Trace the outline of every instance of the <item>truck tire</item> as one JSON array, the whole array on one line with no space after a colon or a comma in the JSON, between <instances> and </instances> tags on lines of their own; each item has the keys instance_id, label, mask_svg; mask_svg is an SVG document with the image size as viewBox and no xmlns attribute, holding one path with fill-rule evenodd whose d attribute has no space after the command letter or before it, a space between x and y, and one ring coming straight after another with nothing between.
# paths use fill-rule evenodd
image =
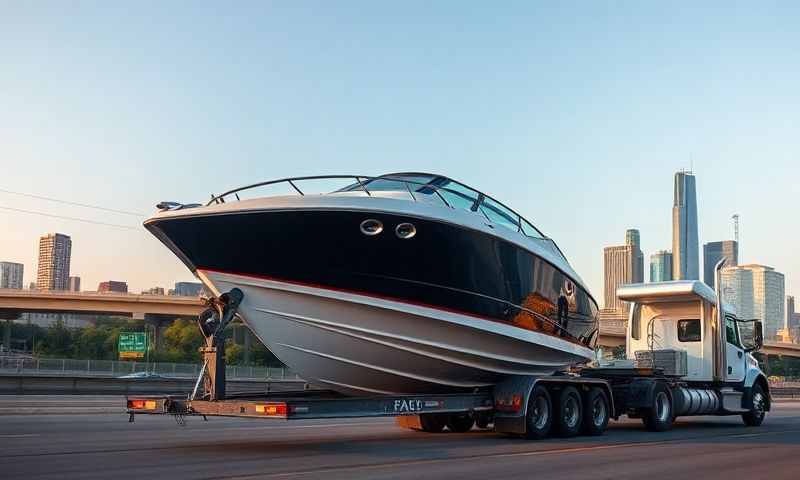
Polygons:
<instances>
[{"instance_id":1,"label":"truck tire","mask_svg":"<svg viewBox=\"0 0 800 480\"><path fill-rule=\"evenodd\" d=\"M478 414L475 419L475 426L480 429L487 429L492 422L491 416L488 414Z\"/></svg>"},{"instance_id":2,"label":"truck tire","mask_svg":"<svg viewBox=\"0 0 800 480\"><path fill-rule=\"evenodd\" d=\"M526 432L525 437L531 439L543 439L549 434L553 421L553 411L551 398L546 388L542 385L536 385L532 391L528 401L526 416Z\"/></svg>"},{"instance_id":3,"label":"truck tire","mask_svg":"<svg viewBox=\"0 0 800 480\"><path fill-rule=\"evenodd\" d=\"M611 407L605 391L599 387L591 387L587 393L584 400L583 411L583 418L582 433L594 436L603 435L608 425L611 413L610 411Z\"/></svg>"},{"instance_id":4,"label":"truck tire","mask_svg":"<svg viewBox=\"0 0 800 480\"><path fill-rule=\"evenodd\" d=\"M582 426L583 410L580 394L574 386L565 386L560 390L556 404L554 420L556 421L556 428L557 434L561 437L572 437L576 435L580 432Z\"/></svg>"},{"instance_id":5,"label":"truck tire","mask_svg":"<svg viewBox=\"0 0 800 480\"><path fill-rule=\"evenodd\" d=\"M654 387L652 399L652 407L641 410L642 419L645 426L648 430L656 432L668 431L672 426L674 419L674 412L671 398L668 387L661 382L657 382Z\"/></svg>"},{"instance_id":6,"label":"truck tire","mask_svg":"<svg viewBox=\"0 0 800 480\"><path fill-rule=\"evenodd\" d=\"M742 414L742 419L746 426L760 426L764 419L766 412L766 396L762 387L757 383L752 386L752 401L751 410L746 413Z\"/></svg>"},{"instance_id":7,"label":"truck tire","mask_svg":"<svg viewBox=\"0 0 800 480\"><path fill-rule=\"evenodd\" d=\"M452 432L458 433L462 433L467 432L472 429L475 422L473 417L467 413L462 414L455 414L449 415L446 421L447 428Z\"/></svg>"},{"instance_id":8,"label":"truck tire","mask_svg":"<svg viewBox=\"0 0 800 480\"><path fill-rule=\"evenodd\" d=\"M442 432L445 426L447 418L441 414L420 414L420 422L422 429L422 431L430 433L437 433Z\"/></svg>"}]
</instances>

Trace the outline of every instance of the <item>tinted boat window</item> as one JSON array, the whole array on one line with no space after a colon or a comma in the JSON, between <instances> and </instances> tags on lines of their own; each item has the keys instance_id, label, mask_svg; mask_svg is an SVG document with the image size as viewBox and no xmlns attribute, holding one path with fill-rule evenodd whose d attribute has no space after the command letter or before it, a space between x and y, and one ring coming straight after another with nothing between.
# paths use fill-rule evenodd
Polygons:
<instances>
[{"instance_id":1,"label":"tinted boat window","mask_svg":"<svg viewBox=\"0 0 800 480\"><path fill-rule=\"evenodd\" d=\"M493 222L515 231L519 231L519 217L508 209L490 199L484 199L480 207L481 211Z\"/></svg>"}]
</instances>

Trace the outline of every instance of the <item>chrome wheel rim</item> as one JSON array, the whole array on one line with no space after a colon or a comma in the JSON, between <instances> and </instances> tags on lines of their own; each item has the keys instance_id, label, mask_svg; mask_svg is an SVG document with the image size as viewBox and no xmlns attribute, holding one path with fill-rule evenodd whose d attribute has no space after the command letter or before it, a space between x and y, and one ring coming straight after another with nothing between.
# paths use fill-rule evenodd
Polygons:
<instances>
[{"instance_id":1,"label":"chrome wheel rim","mask_svg":"<svg viewBox=\"0 0 800 480\"><path fill-rule=\"evenodd\" d=\"M562 420L563 424L569 428L573 428L577 425L579 418L579 407L578 400L571 394L567 399L564 405L564 412L562 416Z\"/></svg>"},{"instance_id":2,"label":"chrome wheel rim","mask_svg":"<svg viewBox=\"0 0 800 480\"><path fill-rule=\"evenodd\" d=\"M606 408L605 401L599 396L594 399L592 407L593 424L598 427L602 426L605 421L606 413Z\"/></svg>"},{"instance_id":3,"label":"chrome wheel rim","mask_svg":"<svg viewBox=\"0 0 800 480\"><path fill-rule=\"evenodd\" d=\"M660 422L664 422L668 421L669 416L670 412L669 400L665 392L659 392L656 396L655 402L656 412L656 416Z\"/></svg>"},{"instance_id":4,"label":"chrome wheel rim","mask_svg":"<svg viewBox=\"0 0 800 480\"><path fill-rule=\"evenodd\" d=\"M544 396L540 396L535 399L533 407L533 415L534 425L537 429L541 430L546 426L549 420L549 406L547 401Z\"/></svg>"},{"instance_id":5,"label":"chrome wheel rim","mask_svg":"<svg viewBox=\"0 0 800 480\"><path fill-rule=\"evenodd\" d=\"M761 392L756 392L753 396L753 406L755 413L759 416L763 416L765 412L764 397Z\"/></svg>"}]
</instances>

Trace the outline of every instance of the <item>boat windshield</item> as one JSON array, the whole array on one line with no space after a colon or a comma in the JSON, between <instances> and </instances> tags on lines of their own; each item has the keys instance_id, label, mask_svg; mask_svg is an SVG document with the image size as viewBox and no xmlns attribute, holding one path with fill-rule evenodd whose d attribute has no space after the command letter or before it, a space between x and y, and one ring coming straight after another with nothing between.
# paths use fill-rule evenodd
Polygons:
<instances>
[{"instance_id":1,"label":"boat windshield","mask_svg":"<svg viewBox=\"0 0 800 480\"><path fill-rule=\"evenodd\" d=\"M384 191L408 192L413 195L421 194L435 196L448 207L470 211L482 215L494 224L522 233L527 236L536 238L547 239L541 232L518 214L499 202L461 183L446 177L428 174L402 173L400 174L391 174L364 180L344 188L338 191L362 191L366 189L371 192Z\"/></svg>"}]
</instances>

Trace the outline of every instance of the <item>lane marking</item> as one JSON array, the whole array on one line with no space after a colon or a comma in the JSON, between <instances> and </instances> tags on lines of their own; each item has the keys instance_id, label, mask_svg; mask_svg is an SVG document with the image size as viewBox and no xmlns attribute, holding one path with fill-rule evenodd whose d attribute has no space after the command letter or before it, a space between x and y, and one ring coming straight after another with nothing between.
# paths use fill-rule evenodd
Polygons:
<instances>
[{"instance_id":1,"label":"lane marking","mask_svg":"<svg viewBox=\"0 0 800 480\"><path fill-rule=\"evenodd\" d=\"M34 434L0 434L0 438L22 438L35 437L39 437L42 435L40 434L32 433Z\"/></svg>"},{"instance_id":2,"label":"lane marking","mask_svg":"<svg viewBox=\"0 0 800 480\"><path fill-rule=\"evenodd\" d=\"M333 467L326 467L290 472L285 472L270 474L255 474L214 477L219 479L234 480L244 480L260 478L281 478L351 471L364 470L370 470L436 464L457 461L482 460L504 458L527 457L594 451L639 447L648 447L680 443L688 440L709 439L724 437L739 438L798 433L800 429L773 431L760 433L713 435L657 441L578 447L573 447L522 452L490 454L428 459L402 462L390 462L379 464L362 464Z\"/></svg>"}]
</instances>

